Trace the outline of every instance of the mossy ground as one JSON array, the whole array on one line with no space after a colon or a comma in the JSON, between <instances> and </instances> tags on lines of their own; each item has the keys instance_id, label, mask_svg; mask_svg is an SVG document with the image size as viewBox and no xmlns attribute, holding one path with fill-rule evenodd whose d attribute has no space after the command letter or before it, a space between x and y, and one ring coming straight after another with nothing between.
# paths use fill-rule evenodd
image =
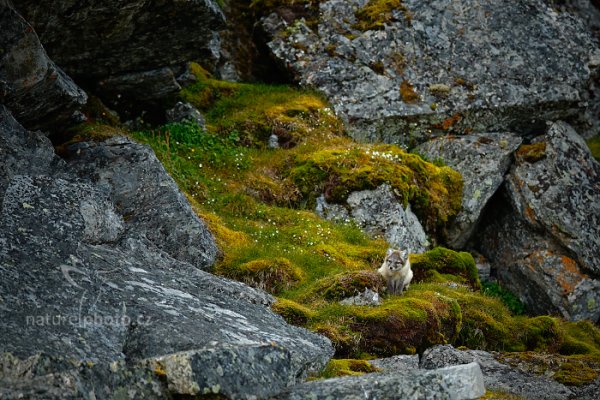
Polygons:
<instances>
[{"instance_id":1,"label":"mossy ground","mask_svg":"<svg viewBox=\"0 0 600 400\"><path fill-rule=\"evenodd\" d=\"M449 220L457 212L460 198L460 177L449 168L428 163L417 156L390 145L358 145L344 135L343 127L320 95L308 91L279 86L236 84L214 80L204 71L197 68L198 83L182 92L182 96L203 110L208 120L208 133L191 124L176 124L131 135L138 140L149 144L188 197L194 209L207 223L223 254L215 268L216 273L242 280L276 294L279 300L272 307L288 321L328 336L334 344L338 358L366 359L370 357L419 352L434 344L448 343L458 346L507 352L543 352L564 356L600 360L600 331L590 323L567 323L558 318L546 316L532 317L514 315L500 299L480 292L472 256L438 248L423 255L412 255L416 278L406 292L399 296L385 294L384 284L375 272L382 262L387 246L383 240L369 238L351 223L335 223L323 220L312 211L312 199L321 191L329 192L330 199L341 201L352 190L371 189L384 182L394 186L400 200L413 205L423 218L437 222ZM365 287L378 291L383 299L380 306L345 306L338 302L339 298L363 291ZM267 148L267 139L273 132L289 145L278 149ZM566 367L563 373L567 381L573 370Z\"/></svg>"},{"instance_id":2,"label":"mossy ground","mask_svg":"<svg viewBox=\"0 0 600 400\"><path fill-rule=\"evenodd\" d=\"M596 160L600 162L600 136L595 136L587 141L587 144L593 156Z\"/></svg>"}]
</instances>

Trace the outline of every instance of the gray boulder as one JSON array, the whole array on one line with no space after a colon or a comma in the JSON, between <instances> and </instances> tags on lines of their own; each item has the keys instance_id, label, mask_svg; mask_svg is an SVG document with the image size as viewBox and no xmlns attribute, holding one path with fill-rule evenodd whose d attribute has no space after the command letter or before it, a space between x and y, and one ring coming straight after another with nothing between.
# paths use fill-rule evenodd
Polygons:
<instances>
[{"instance_id":1,"label":"gray boulder","mask_svg":"<svg viewBox=\"0 0 600 400\"><path fill-rule=\"evenodd\" d=\"M167 173L150 148L121 137L116 137L101 143L90 142L73 145L69 150L78 156L69 162L69 168L82 178L91 180L93 184L107 194L124 219L124 224L128 230L141 234L159 248L178 260L188 262L201 269L209 269L214 263L218 251L212 237L201 220L195 214L173 180Z\"/></svg>"},{"instance_id":2,"label":"gray boulder","mask_svg":"<svg viewBox=\"0 0 600 400\"><path fill-rule=\"evenodd\" d=\"M594 321L600 320L600 261L597 250L600 246L600 166L591 155L582 138L567 124L560 122L552 125L545 137L529 148L523 148L517 154L517 161L507 179L506 188L495 207L493 222L481 230L480 250L492 264L502 285L517 294L533 313L558 313L566 318L574 320L587 319Z\"/></svg>"},{"instance_id":3,"label":"gray boulder","mask_svg":"<svg viewBox=\"0 0 600 400\"><path fill-rule=\"evenodd\" d=\"M41 374L19 379L5 372L1 376L2 398L47 391L41 398L103 398L131 393L123 390L141 388L138 397L143 398L155 388L154 382L165 382L166 388L157 388L174 394L193 394L218 393L234 398L266 397L300 381L308 372L321 369L333 353L331 343L325 338L303 329L290 326L268 308L274 299L265 293L210 274L200 269L211 267L216 251L214 240L148 148L117 137L103 143L81 144L73 149L73 159L66 165L52 157L49 141L30 133L25 135L5 109L0 108L0 145L9 144L11 149L0 148L0 153L11 155L0 160L1 170L8 175L1 181L0 239L0 353L14 361L8 369L24 367L41 354L56 360ZM63 395L54 389L68 381ZM74 366L63 366L68 359L74 360ZM14 165L22 158L23 166Z\"/></svg>"},{"instance_id":4,"label":"gray boulder","mask_svg":"<svg viewBox=\"0 0 600 400\"><path fill-rule=\"evenodd\" d=\"M385 184L374 190L368 190L351 193L348 197L346 205L329 205L322 196L318 201L316 212L324 218L340 221L352 219L368 234L374 237L382 237L394 248L408 249L414 253L423 253L429 245L426 233L417 217L411 210L409 204L405 209L394 194L392 189L389 185Z\"/></svg>"},{"instance_id":5,"label":"gray boulder","mask_svg":"<svg viewBox=\"0 0 600 400\"><path fill-rule=\"evenodd\" d=\"M449 345L433 347L425 351L421 360L420 368L435 370L447 366L467 364L475 362L481 367L485 386L488 390L499 391L518 396L530 400L565 400L571 398L574 394L569 388L547 377L526 373L508 365L498 362L491 353L478 350L471 350L463 351L455 349Z\"/></svg>"},{"instance_id":6,"label":"gray boulder","mask_svg":"<svg viewBox=\"0 0 600 400\"><path fill-rule=\"evenodd\" d=\"M556 13L541 0L513 1L438 0L434 1L404 0L401 8L385 14L388 21L377 28L361 27L356 12L367 4L367 0L331 0L320 3L320 13L309 23L301 19L289 23L282 9L263 20L263 27L272 37L268 45L275 58L292 73L299 83L322 90L330 100L336 112L346 122L353 137L364 141L401 143L422 142L432 135L455 131L493 132L498 131L530 132L543 126L545 120L554 120L578 114L586 105L579 103L590 79L589 61L597 50L593 40L580 21L565 13Z\"/></svg>"},{"instance_id":7,"label":"gray boulder","mask_svg":"<svg viewBox=\"0 0 600 400\"><path fill-rule=\"evenodd\" d=\"M392 373L376 373L355 377L345 377L311 382L293 387L274 398L280 400L287 399L291 400L310 399L346 399L350 400L369 399L416 399L477 399L485 394L483 379L479 366L475 363L465 365L455 366L432 371L412 370L396 371Z\"/></svg>"},{"instance_id":8,"label":"gray boulder","mask_svg":"<svg viewBox=\"0 0 600 400\"><path fill-rule=\"evenodd\" d=\"M215 64L219 57L220 39L217 31L223 28L225 19L217 3L211 0L170 1L152 2L141 0L115 0L83 3L75 0L48 1L20 0L14 5L38 33L51 58L73 78L86 82L112 104L124 100L118 96L128 96L132 99L145 100L174 92L178 86L173 79L173 70L191 60L200 61L209 68Z\"/></svg>"},{"instance_id":9,"label":"gray boulder","mask_svg":"<svg viewBox=\"0 0 600 400\"><path fill-rule=\"evenodd\" d=\"M177 102L172 109L167 110L166 115L168 122L182 122L187 121L196 123L202 130L206 130L206 121L204 117L192 104L188 103L181 102Z\"/></svg>"},{"instance_id":10,"label":"gray boulder","mask_svg":"<svg viewBox=\"0 0 600 400\"><path fill-rule=\"evenodd\" d=\"M454 248L464 248L474 231L480 219L482 211L489 200L504 181L504 176L510 167L513 158L512 154L522 142L521 138L510 134L496 133L441 137L418 146L416 151L431 160L440 159L446 164L460 173L464 184L463 189L462 208L448 229L447 238L448 244Z\"/></svg>"},{"instance_id":11,"label":"gray boulder","mask_svg":"<svg viewBox=\"0 0 600 400\"><path fill-rule=\"evenodd\" d=\"M13 113L19 121L31 129L43 129L50 128L62 123L69 122L75 111L87 101L87 96L47 55L31 25L25 21L8 0L0 0L0 74L0 104L5 104Z\"/></svg>"}]
</instances>

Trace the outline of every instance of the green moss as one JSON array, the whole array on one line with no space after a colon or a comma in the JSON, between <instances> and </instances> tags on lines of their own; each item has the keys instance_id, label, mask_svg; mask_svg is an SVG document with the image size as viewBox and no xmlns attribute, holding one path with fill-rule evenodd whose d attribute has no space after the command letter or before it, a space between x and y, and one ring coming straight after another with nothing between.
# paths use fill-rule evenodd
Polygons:
<instances>
[{"instance_id":1,"label":"green moss","mask_svg":"<svg viewBox=\"0 0 600 400\"><path fill-rule=\"evenodd\" d=\"M321 282L317 282L315 286L315 290L318 295L329 301L338 301L353 296L357 295L363 292L368 288L378 293L382 293L386 283L382 277L375 271L357 271L355 272L347 272L323 279Z\"/></svg>"},{"instance_id":2,"label":"green moss","mask_svg":"<svg viewBox=\"0 0 600 400\"><path fill-rule=\"evenodd\" d=\"M322 96L314 92L303 90L295 90L285 86L226 82L214 79L198 65L192 63L192 70L197 78L196 83L182 90L180 97L204 112L211 130L222 135L237 134L242 144L265 147L271 133L275 133L288 144L296 142L317 124L322 123L322 119L326 119L327 115L319 114L327 105ZM332 129L341 130L341 124L332 115L327 122ZM334 129L333 124L337 125Z\"/></svg>"},{"instance_id":3,"label":"green moss","mask_svg":"<svg viewBox=\"0 0 600 400\"><path fill-rule=\"evenodd\" d=\"M587 144L593 156L596 160L600 162L600 135L592 138L587 141Z\"/></svg>"},{"instance_id":4,"label":"green moss","mask_svg":"<svg viewBox=\"0 0 600 400\"><path fill-rule=\"evenodd\" d=\"M534 163L543 159L546 155L546 142L537 142L539 143L521 145L515 153L516 159L522 162Z\"/></svg>"},{"instance_id":5,"label":"green moss","mask_svg":"<svg viewBox=\"0 0 600 400\"><path fill-rule=\"evenodd\" d=\"M458 173L448 167L438 167L423 160L417 155L407 153L392 145L376 145L364 146L355 145L346 148L321 150L297 157L295 165L289 172L289 176L310 204L314 204L316 198L323 192L328 202L343 203L352 191L371 190L385 183L391 186L404 204L411 203L420 220L430 232L435 232L437 227L442 226L458 213L461 207L462 195L462 178Z\"/></svg>"},{"instance_id":6,"label":"green moss","mask_svg":"<svg viewBox=\"0 0 600 400\"><path fill-rule=\"evenodd\" d=\"M271 307L274 311L280 315L289 323L295 325L303 326L307 324L310 319L314 317L314 312L308 308L300 304L290 300L279 298Z\"/></svg>"},{"instance_id":7,"label":"green moss","mask_svg":"<svg viewBox=\"0 0 600 400\"><path fill-rule=\"evenodd\" d=\"M523 315L525 312L525 306L514 294L500 286L499 284L495 283L482 283L482 292L486 295L496 297L500 299L509 309L514 315Z\"/></svg>"},{"instance_id":8,"label":"green moss","mask_svg":"<svg viewBox=\"0 0 600 400\"><path fill-rule=\"evenodd\" d=\"M546 376L551 376L557 381L568 386L580 386L588 384L594 381L600 374L600 357L576 355L572 356L566 356L547 353L525 352L517 353L502 353L495 356L502 362L511 365L524 371L532 374Z\"/></svg>"},{"instance_id":9,"label":"green moss","mask_svg":"<svg viewBox=\"0 0 600 400\"><path fill-rule=\"evenodd\" d=\"M353 28L363 31L384 29L384 25L394 20L393 11L397 10L403 13L405 19L410 24L412 20L412 17L407 7L402 4L402 0L370 0L365 6L358 10L355 14L357 21Z\"/></svg>"},{"instance_id":10,"label":"green moss","mask_svg":"<svg viewBox=\"0 0 600 400\"><path fill-rule=\"evenodd\" d=\"M318 379L326 379L344 376L356 376L379 371L379 369L375 367L365 360L355 359L332 359L318 377Z\"/></svg>"},{"instance_id":11,"label":"green moss","mask_svg":"<svg viewBox=\"0 0 600 400\"><path fill-rule=\"evenodd\" d=\"M296 286L302 281L303 277L302 270L292 264L291 260L281 257L265 259L258 259L247 262L237 266L221 264L217 271L221 275L243 282L250 286L261 289L273 294L277 294Z\"/></svg>"},{"instance_id":12,"label":"green moss","mask_svg":"<svg viewBox=\"0 0 600 400\"><path fill-rule=\"evenodd\" d=\"M463 282L470 284L474 289L480 289L480 282L477 269L473 258L470 253L464 252L457 252L441 247L437 247L425 253L411 255L411 264L414 275L414 280L418 281L439 280L439 273L450 274L462 278Z\"/></svg>"}]
</instances>

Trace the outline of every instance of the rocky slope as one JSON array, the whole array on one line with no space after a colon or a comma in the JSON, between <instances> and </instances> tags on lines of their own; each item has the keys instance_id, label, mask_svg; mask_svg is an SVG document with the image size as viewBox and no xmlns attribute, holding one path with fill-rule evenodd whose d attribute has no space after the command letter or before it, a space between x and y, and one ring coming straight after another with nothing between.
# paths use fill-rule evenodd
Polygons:
<instances>
[{"instance_id":1,"label":"rocky slope","mask_svg":"<svg viewBox=\"0 0 600 400\"><path fill-rule=\"evenodd\" d=\"M114 1L97 5L66 0L52 3L0 0L0 338L0 397L54 399L219 397L237 399L276 398L494 398L598 398L600 366L600 241L600 166L583 139L597 133L599 58L594 21L585 10L597 10L593 2L419 1L405 0L254 1L250 5L227 1L222 10L213 0L162 2ZM402 296L390 296L376 271L388 246L410 248L415 279ZM233 79L272 75L273 82L289 75L305 89L215 80L211 71ZM101 97L128 119L162 120L165 115L175 123L132 132L95 96ZM484 255L498 284L481 282L471 251ZM475 349L461 352L445 344ZM372 365L363 360L387 356ZM307 376L330 379L305 382Z\"/></svg>"}]
</instances>

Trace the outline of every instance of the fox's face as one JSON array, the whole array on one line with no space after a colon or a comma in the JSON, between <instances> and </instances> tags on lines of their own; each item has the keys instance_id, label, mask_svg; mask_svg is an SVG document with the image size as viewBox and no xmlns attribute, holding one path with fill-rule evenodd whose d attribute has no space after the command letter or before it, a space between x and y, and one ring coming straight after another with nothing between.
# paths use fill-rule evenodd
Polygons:
<instances>
[{"instance_id":1,"label":"fox's face","mask_svg":"<svg viewBox=\"0 0 600 400\"><path fill-rule=\"evenodd\" d=\"M402 269L405 264L407 260L408 254L408 250L403 251L395 250L388 250L388 254L386 256L385 261L390 271L396 271Z\"/></svg>"}]
</instances>

